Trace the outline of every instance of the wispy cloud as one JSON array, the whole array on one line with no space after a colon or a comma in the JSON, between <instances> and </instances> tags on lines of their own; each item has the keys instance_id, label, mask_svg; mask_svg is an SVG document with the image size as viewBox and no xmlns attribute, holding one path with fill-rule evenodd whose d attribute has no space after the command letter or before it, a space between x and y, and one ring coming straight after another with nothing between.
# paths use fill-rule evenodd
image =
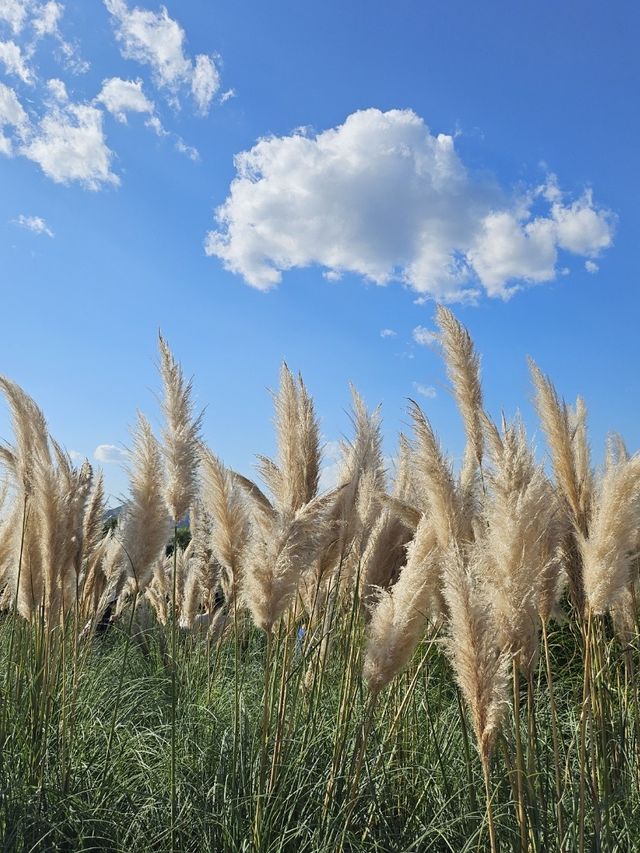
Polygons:
<instances>
[{"instance_id":1,"label":"wispy cloud","mask_svg":"<svg viewBox=\"0 0 640 853\"><path fill-rule=\"evenodd\" d=\"M18 138L22 137L28 125L28 117L15 92L8 86L0 82L0 152L6 156L11 156L14 151L14 141L11 137L4 135L4 130L8 127L13 129L17 132Z\"/></svg>"},{"instance_id":2,"label":"wispy cloud","mask_svg":"<svg viewBox=\"0 0 640 853\"><path fill-rule=\"evenodd\" d=\"M337 487L341 466L341 445L339 441L329 441L324 445L323 452L323 464L320 471L319 490L321 493Z\"/></svg>"},{"instance_id":3,"label":"wispy cloud","mask_svg":"<svg viewBox=\"0 0 640 853\"><path fill-rule=\"evenodd\" d=\"M0 3L0 20L6 22L10 27L15 36L21 31L27 18L27 7L29 0L3 0Z\"/></svg>"},{"instance_id":4,"label":"wispy cloud","mask_svg":"<svg viewBox=\"0 0 640 853\"><path fill-rule=\"evenodd\" d=\"M13 41L7 41L5 42L0 42L0 61L4 64L6 74L15 76L25 83L30 84L34 83L34 74L28 63L27 58L23 55L21 47Z\"/></svg>"},{"instance_id":5,"label":"wispy cloud","mask_svg":"<svg viewBox=\"0 0 640 853\"><path fill-rule=\"evenodd\" d=\"M380 330L380 336L383 338L395 337L397 335L397 331L387 328Z\"/></svg>"},{"instance_id":6,"label":"wispy cloud","mask_svg":"<svg viewBox=\"0 0 640 853\"><path fill-rule=\"evenodd\" d=\"M186 144L179 136L175 143L176 150L185 155L194 162L198 162L200 160L200 156L199 151L195 148Z\"/></svg>"},{"instance_id":7,"label":"wispy cloud","mask_svg":"<svg viewBox=\"0 0 640 853\"><path fill-rule=\"evenodd\" d=\"M124 0L104 0L107 9L112 17L117 39L124 57L150 66L156 86L167 93L171 102L177 106L179 93L186 89L191 92L198 114L206 114L216 93L220 87L220 76L217 63L219 58L214 55L199 54L193 59L185 53L186 34L178 21L170 17L165 7L156 12L138 7L130 9Z\"/></svg>"},{"instance_id":8,"label":"wispy cloud","mask_svg":"<svg viewBox=\"0 0 640 853\"><path fill-rule=\"evenodd\" d=\"M43 218L38 216L29 216L21 214L13 220L12 219L13 224L28 230L36 234L45 235L51 238L54 238L54 233Z\"/></svg>"},{"instance_id":9,"label":"wispy cloud","mask_svg":"<svg viewBox=\"0 0 640 853\"><path fill-rule=\"evenodd\" d=\"M412 335L413 339L418 345L427 346L432 346L438 342L438 334L434 331L430 330L418 324L413 330Z\"/></svg>"},{"instance_id":10,"label":"wispy cloud","mask_svg":"<svg viewBox=\"0 0 640 853\"><path fill-rule=\"evenodd\" d=\"M413 387L416 392L421 395L427 398L435 398L437 395L437 391L435 387L422 384L423 383L413 382Z\"/></svg>"}]
</instances>

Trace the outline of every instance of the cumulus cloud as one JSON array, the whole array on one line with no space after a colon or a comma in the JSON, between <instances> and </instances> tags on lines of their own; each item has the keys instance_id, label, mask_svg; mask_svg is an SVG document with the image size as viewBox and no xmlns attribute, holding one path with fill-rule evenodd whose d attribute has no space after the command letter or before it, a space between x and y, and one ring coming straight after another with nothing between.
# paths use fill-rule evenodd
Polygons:
<instances>
[{"instance_id":1,"label":"cumulus cloud","mask_svg":"<svg viewBox=\"0 0 640 853\"><path fill-rule=\"evenodd\" d=\"M4 42L0 42L0 61L4 65L6 73L16 76L25 83L30 84L34 83L34 77L31 68L28 66L26 57L22 53L21 47L11 40Z\"/></svg>"},{"instance_id":2,"label":"cumulus cloud","mask_svg":"<svg viewBox=\"0 0 640 853\"><path fill-rule=\"evenodd\" d=\"M383 338L393 337L397 335L396 331L386 328L380 331L380 336Z\"/></svg>"},{"instance_id":3,"label":"cumulus cloud","mask_svg":"<svg viewBox=\"0 0 640 853\"><path fill-rule=\"evenodd\" d=\"M414 342L423 346L431 346L438 342L438 334L434 331L430 330L418 324L413 330L412 335Z\"/></svg>"},{"instance_id":4,"label":"cumulus cloud","mask_svg":"<svg viewBox=\"0 0 640 853\"><path fill-rule=\"evenodd\" d=\"M121 464L127 461L128 457L128 453L123 449L115 445L109 444L102 444L97 446L94 452L94 458L102 463L113 464Z\"/></svg>"},{"instance_id":5,"label":"cumulus cloud","mask_svg":"<svg viewBox=\"0 0 640 853\"><path fill-rule=\"evenodd\" d=\"M351 114L342 125L313 135L301 128L288 136L264 138L234 158L237 172L226 201L216 210L217 227L207 235L204 249L252 286L265 291L280 283L283 271L319 264L333 276L348 270L380 285L399 280L421 295L449 301L475 298L481 293L507 298L523 284L550 281L556 277L559 251L595 258L612 244L614 216L595 205L590 191L567 203L553 176L542 186L514 196L468 170L455 149L453 136L433 133L413 111L368 109Z\"/></svg>"},{"instance_id":6,"label":"cumulus cloud","mask_svg":"<svg viewBox=\"0 0 640 853\"><path fill-rule=\"evenodd\" d=\"M585 262L585 268L588 273L592 274L596 274L599 270L599 265L590 259Z\"/></svg>"},{"instance_id":7,"label":"cumulus cloud","mask_svg":"<svg viewBox=\"0 0 640 853\"><path fill-rule=\"evenodd\" d=\"M28 122L27 115L13 90L6 85L0 82L0 153L10 157L13 152L13 144L11 139L4 135L4 128L9 127L17 129L21 134L27 126Z\"/></svg>"},{"instance_id":8,"label":"cumulus cloud","mask_svg":"<svg viewBox=\"0 0 640 853\"><path fill-rule=\"evenodd\" d=\"M180 88L187 87L193 96L198 112L206 114L213 98L220 86L220 76L213 58L205 55L198 55L193 61L185 52L186 35L180 24L169 16L167 9L163 6L156 12L137 7L129 9L125 0L104 0L107 9L111 15L115 26L116 37L120 44L122 56L150 66L157 86L167 91L172 102L177 106Z\"/></svg>"},{"instance_id":9,"label":"cumulus cloud","mask_svg":"<svg viewBox=\"0 0 640 853\"><path fill-rule=\"evenodd\" d=\"M78 182L89 189L96 190L106 184L119 184L119 178L111 170L112 151L107 146L102 124L103 112L91 105L70 103L64 106L55 106L46 113L34 130L28 142L21 147L20 151L26 157L37 163L48 177L58 183Z\"/></svg>"},{"instance_id":10,"label":"cumulus cloud","mask_svg":"<svg viewBox=\"0 0 640 853\"><path fill-rule=\"evenodd\" d=\"M127 123L126 112L132 112L153 114L154 106L152 102L148 100L142 90L142 80L131 81L115 77L103 82L102 89L96 99L96 103L102 103L109 112L121 123Z\"/></svg>"},{"instance_id":11,"label":"cumulus cloud","mask_svg":"<svg viewBox=\"0 0 640 853\"><path fill-rule=\"evenodd\" d=\"M13 222L14 224L31 231L36 234L45 235L51 238L54 238L54 233L43 218L38 216L27 216L21 213Z\"/></svg>"},{"instance_id":12,"label":"cumulus cloud","mask_svg":"<svg viewBox=\"0 0 640 853\"><path fill-rule=\"evenodd\" d=\"M417 382L413 382L413 387L416 392L421 395L427 398L431 399L436 397L437 393L436 388L432 386L428 386Z\"/></svg>"}]
</instances>

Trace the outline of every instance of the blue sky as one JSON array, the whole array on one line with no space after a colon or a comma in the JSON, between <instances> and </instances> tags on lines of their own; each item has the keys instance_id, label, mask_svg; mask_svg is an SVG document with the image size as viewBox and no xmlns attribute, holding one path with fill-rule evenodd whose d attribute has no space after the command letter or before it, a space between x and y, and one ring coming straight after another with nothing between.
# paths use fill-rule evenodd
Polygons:
<instances>
[{"instance_id":1,"label":"blue sky","mask_svg":"<svg viewBox=\"0 0 640 853\"><path fill-rule=\"evenodd\" d=\"M640 17L636 4L583 2L516 4L509 2L249 2L245 0L167 2L116 0L0 0L0 249L4 319L0 341L0 370L20 383L44 407L52 432L66 447L93 460L98 446L125 444L138 407L157 421L156 333L160 327L189 374L194 374L198 403L206 407L205 437L227 463L250 474L254 452L272 452L270 397L282 358L303 374L316 400L328 443L348 432L349 380L371 405L382 403L388 456L406 422L406 397L417 397L454 456L462 449L461 431L437 352L428 342L435 300L448 301L472 332L482 356L487 405L494 415L519 409L535 430L525 355L531 354L569 400L582 393L590 407L593 445L598 455L608 429L620 431L634 450L640 445L638 406L638 158L640 67L635 43ZM126 489L114 452L100 451L111 493ZM11 437L5 411L0 414L0 436Z\"/></svg>"}]
</instances>

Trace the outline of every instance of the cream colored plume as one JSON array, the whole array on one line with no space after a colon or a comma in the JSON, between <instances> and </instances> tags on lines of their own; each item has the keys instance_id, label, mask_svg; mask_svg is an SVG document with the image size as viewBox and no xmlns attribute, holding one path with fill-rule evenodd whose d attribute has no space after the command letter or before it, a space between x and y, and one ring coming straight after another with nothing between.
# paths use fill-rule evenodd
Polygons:
<instances>
[{"instance_id":1,"label":"cream colored plume","mask_svg":"<svg viewBox=\"0 0 640 853\"><path fill-rule=\"evenodd\" d=\"M436 321L441 331L440 339L442 343L448 374L453 386L454 395L463 420L467 441L461 475L461 484L464 491L470 486L477 470L482 465L483 449L483 429L482 425L483 399L480 378L480 361L471 338L467 330L455 317L449 309L441 305L436 311Z\"/></svg>"},{"instance_id":2,"label":"cream colored plume","mask_svg":"<svg viewBox=\"0 0 640 853\"><path fill-rule=\"evenodd\" d=\"M434 608L434 596L439 588L439 553L436 533L430 521L424 516L409 547L406 565L401 570L398 580L389 591L381 590L368 627L364 666L364 676L370 690L377 694L407 665L424 634L427 621Z\"/></svg>"},{"instance_id":3,"label":"cream colored plume","mask_svg":"<svg viewBox=\"0 0 640 853\"><path fill-rule=\"evenodd\" d=\"M123 515L121 536L125 570L140 593L151 580L156 562L166 546L170 533L170 521L164 497L164 473L161 449L146 418L139 413L130 465L130 499Z\"/></svg>"},{"instance_id":4,"label":"cream colored plume","mask_svg":"<svg viewBox=\"0 0 640 853\"><path fill-rule=\"evenodd\" d=\"M512 426L503 421L502 435L487 421L492 466L486 477L487 491L484 503L484 531L475 552L476 565L486 583L492 604L501 647L515 657L523 670L528 671L535 661L541 615L547 618L561 590L557 553L563 531L557 522L561 513L554 491L541 466L536 464L522 424L517 419Z\"/></svg>"},{"instance_id":5,"label":"cream colored plume","mask_svg":"<svg viewBox=\"0 0 640 853\"><path fill-rule=\"evenodd\" d=\"M448 637L447 650L458 682L470 714L478 750L484 765L487 766L507 705L509 656L499 651L498 631L492 617L492 609L484 598L478 584L473 549L467 562L459 549L452 547L443 558L444 593L449 612Z\"/></svg>"},{"instance_id":6,"label":"cream colored plume","mask_svg":"<svg viewBox=\"0 0 640 853\"><path fill-rule=\"evenodd\" d=\"M584 587L589 608L596 613L603 613L612 608L631 580L632 563L637 553L637 532L640 525L640 455L636 454L628 459L610 461L604 472L595 498L593 512L590 520L588 537L578 536L578 542L583 562Z\"/></svg>"},{"instance_id":7,"label":"cream colored plume","mask_svg":"<svg viewBox=\"0 0 640 853\"><path fill-rule=\"evenodd\" d=\"M243 579L245 561L250 532L249 525L250 521L246 497L239 482L229 470L207 449L202 448L202 487L203 505L211 519L210 547L222 569L220 578L227 603L232 604L237 600Z\"/></svg>"},{"instance_id":8,"label":"cream colored plume","mask_svg":"<svg viewBox=\"0 0 640 853\"><path fill-rule=\"evenodd\" d=\"M163 449L166 462L166 473L165 496L170 515L175 524L185 517L195 497L197 489L197 474L200 447L199 440L202 416L194 417L192 395L192 382L185 380L180 364L175 360L165 340L160 333L159 337L160 357L160 367L164 391L162 405L165 421L163 432Z\"/></svg>"}]
</instances>

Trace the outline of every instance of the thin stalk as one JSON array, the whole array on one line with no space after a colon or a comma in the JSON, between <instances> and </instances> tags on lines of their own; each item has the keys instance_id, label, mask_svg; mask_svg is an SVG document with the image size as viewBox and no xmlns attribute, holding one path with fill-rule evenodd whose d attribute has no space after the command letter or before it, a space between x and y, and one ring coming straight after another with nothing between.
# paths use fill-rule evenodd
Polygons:
<instances>
[{"instance_id":1,"label":"thin stalk","mask_svg":"<svg viewBox=\"0 0 640 853\"><path fill-rule=\"evenodd\" d=\"M267 630L266 635L265 662L264 667L264 684L263 707L260 747L260 762L253 832L255 849L260 849L262 830L262 817L266 793L265 788L265 778L271 714L270 699L271 664L272 654L272 630Z\"/></svg>"},{"instance_id":2,"label":"thin stalk","mask_svg":"<svg viewBox=\"0 0 640 853\"><path fill-rule=\"evenodd\" d=\"M486 800L486 814L489 833L491 853L497 853L498 849L494 824L491 792L490 769L490 760L488 756L483 756L482 761Z\"/></svg>"},{"instance_id":3,"label":"thin stalk","mask_svg":"<svg viewBox=\"0 0 640 853\"><path fill-rule=\"evenodd\" d=\"M542 619L542 631L547 681L550 705L551 728L554 760L555 794L555 807L557 823L557 831L559 842L562 847L564 836L564 819L562 803L560 740L558 732L558 724L551 662L546 621Z\"/></svg>"},{"instance_id":4,"label":"thin stalk","mask_svg":"<svg viewBox=\"0 0 640 853\"><path fill-rule=\"evenodd\" d=\"M475 788L475 783L473 771L472 754L468 730L467 720L458 686L456 685L455 690L459 717L461 721L461 727L465 760L469 790L472 800L473 809L475 810L477 806Z\"/></svg>"},{"instance_id":5,"label":"thin stalk","mask_svg":"<svg viewBox=\"0 0 640 853\"><path fill-rule=\"evenodd\" d=\"M517 816L519 826L521 850L527 850L527 820L524 799L524 783L525 771L520 726L520 695L519 674L517 662L514 657L512 664L513 702L515 744L516 752L516 772Z\"/></svg>"},{"instance_id":6,"label":"thin stalk","mask_svg":"<svg viewBox=\"0 0 640 853\"><path fill-rule=\"evenodd\" d=\"M123 685L129 648L131 643L131 635L134 616L138 593L137 583L133 599L123 654L113 712L108 735L104 761L104 768L99 788L100 795L102 794L108 771L111 752L117 717Z\"/></svg>"},{"instance_id":7,"label":"thin stalk","mask_svg":"<svg viewBox=\"0 0 640 853\"><path fill-rule=\"evenodd\" d=\"M591 712L591 702L590 698L591 686L590 680L591 662L591 643L592 621L591 609L589 609L586 629L583 633L584 643L584 661L583 690L579 737L580 741L579 751L580 771L579 804L579 822L578 847L579 853L584 853L585 849L586 788L587 758L587 720Z\"/></svg>"},{"instance_id":8,"label":"thin stalk","mask_svg":"<svg viewBox=\"0 0 640 853\"><path fill-rule=\"evenodd\" d=\"M4 743L6 730L9 684L16 626L17 608L20 589L20 585L28 514L28 497L25 493L23 506L21 536L17 572L16 588L12 607L12 620L5 677L5 687L2 699L2 729L1 733L2 739L1 743ZM0 748L0 761L4 751Z\"/></svg>"},{"instance_id":9,"label":"thin stalk","mask_svg":"<svg viewBox=\"0 0 640 853\"><path fill-rule=\"evenodd\" d=\"M170 773L171 806L170 821L171 853L175 853L176 847L177 788L176 783L176 716L177 694L177 663L176 659L177 649L177 610L176 606L177 592L177 520L174 525L172 596L171 645L171 740Z\"/></svg>"}]
</instances>

